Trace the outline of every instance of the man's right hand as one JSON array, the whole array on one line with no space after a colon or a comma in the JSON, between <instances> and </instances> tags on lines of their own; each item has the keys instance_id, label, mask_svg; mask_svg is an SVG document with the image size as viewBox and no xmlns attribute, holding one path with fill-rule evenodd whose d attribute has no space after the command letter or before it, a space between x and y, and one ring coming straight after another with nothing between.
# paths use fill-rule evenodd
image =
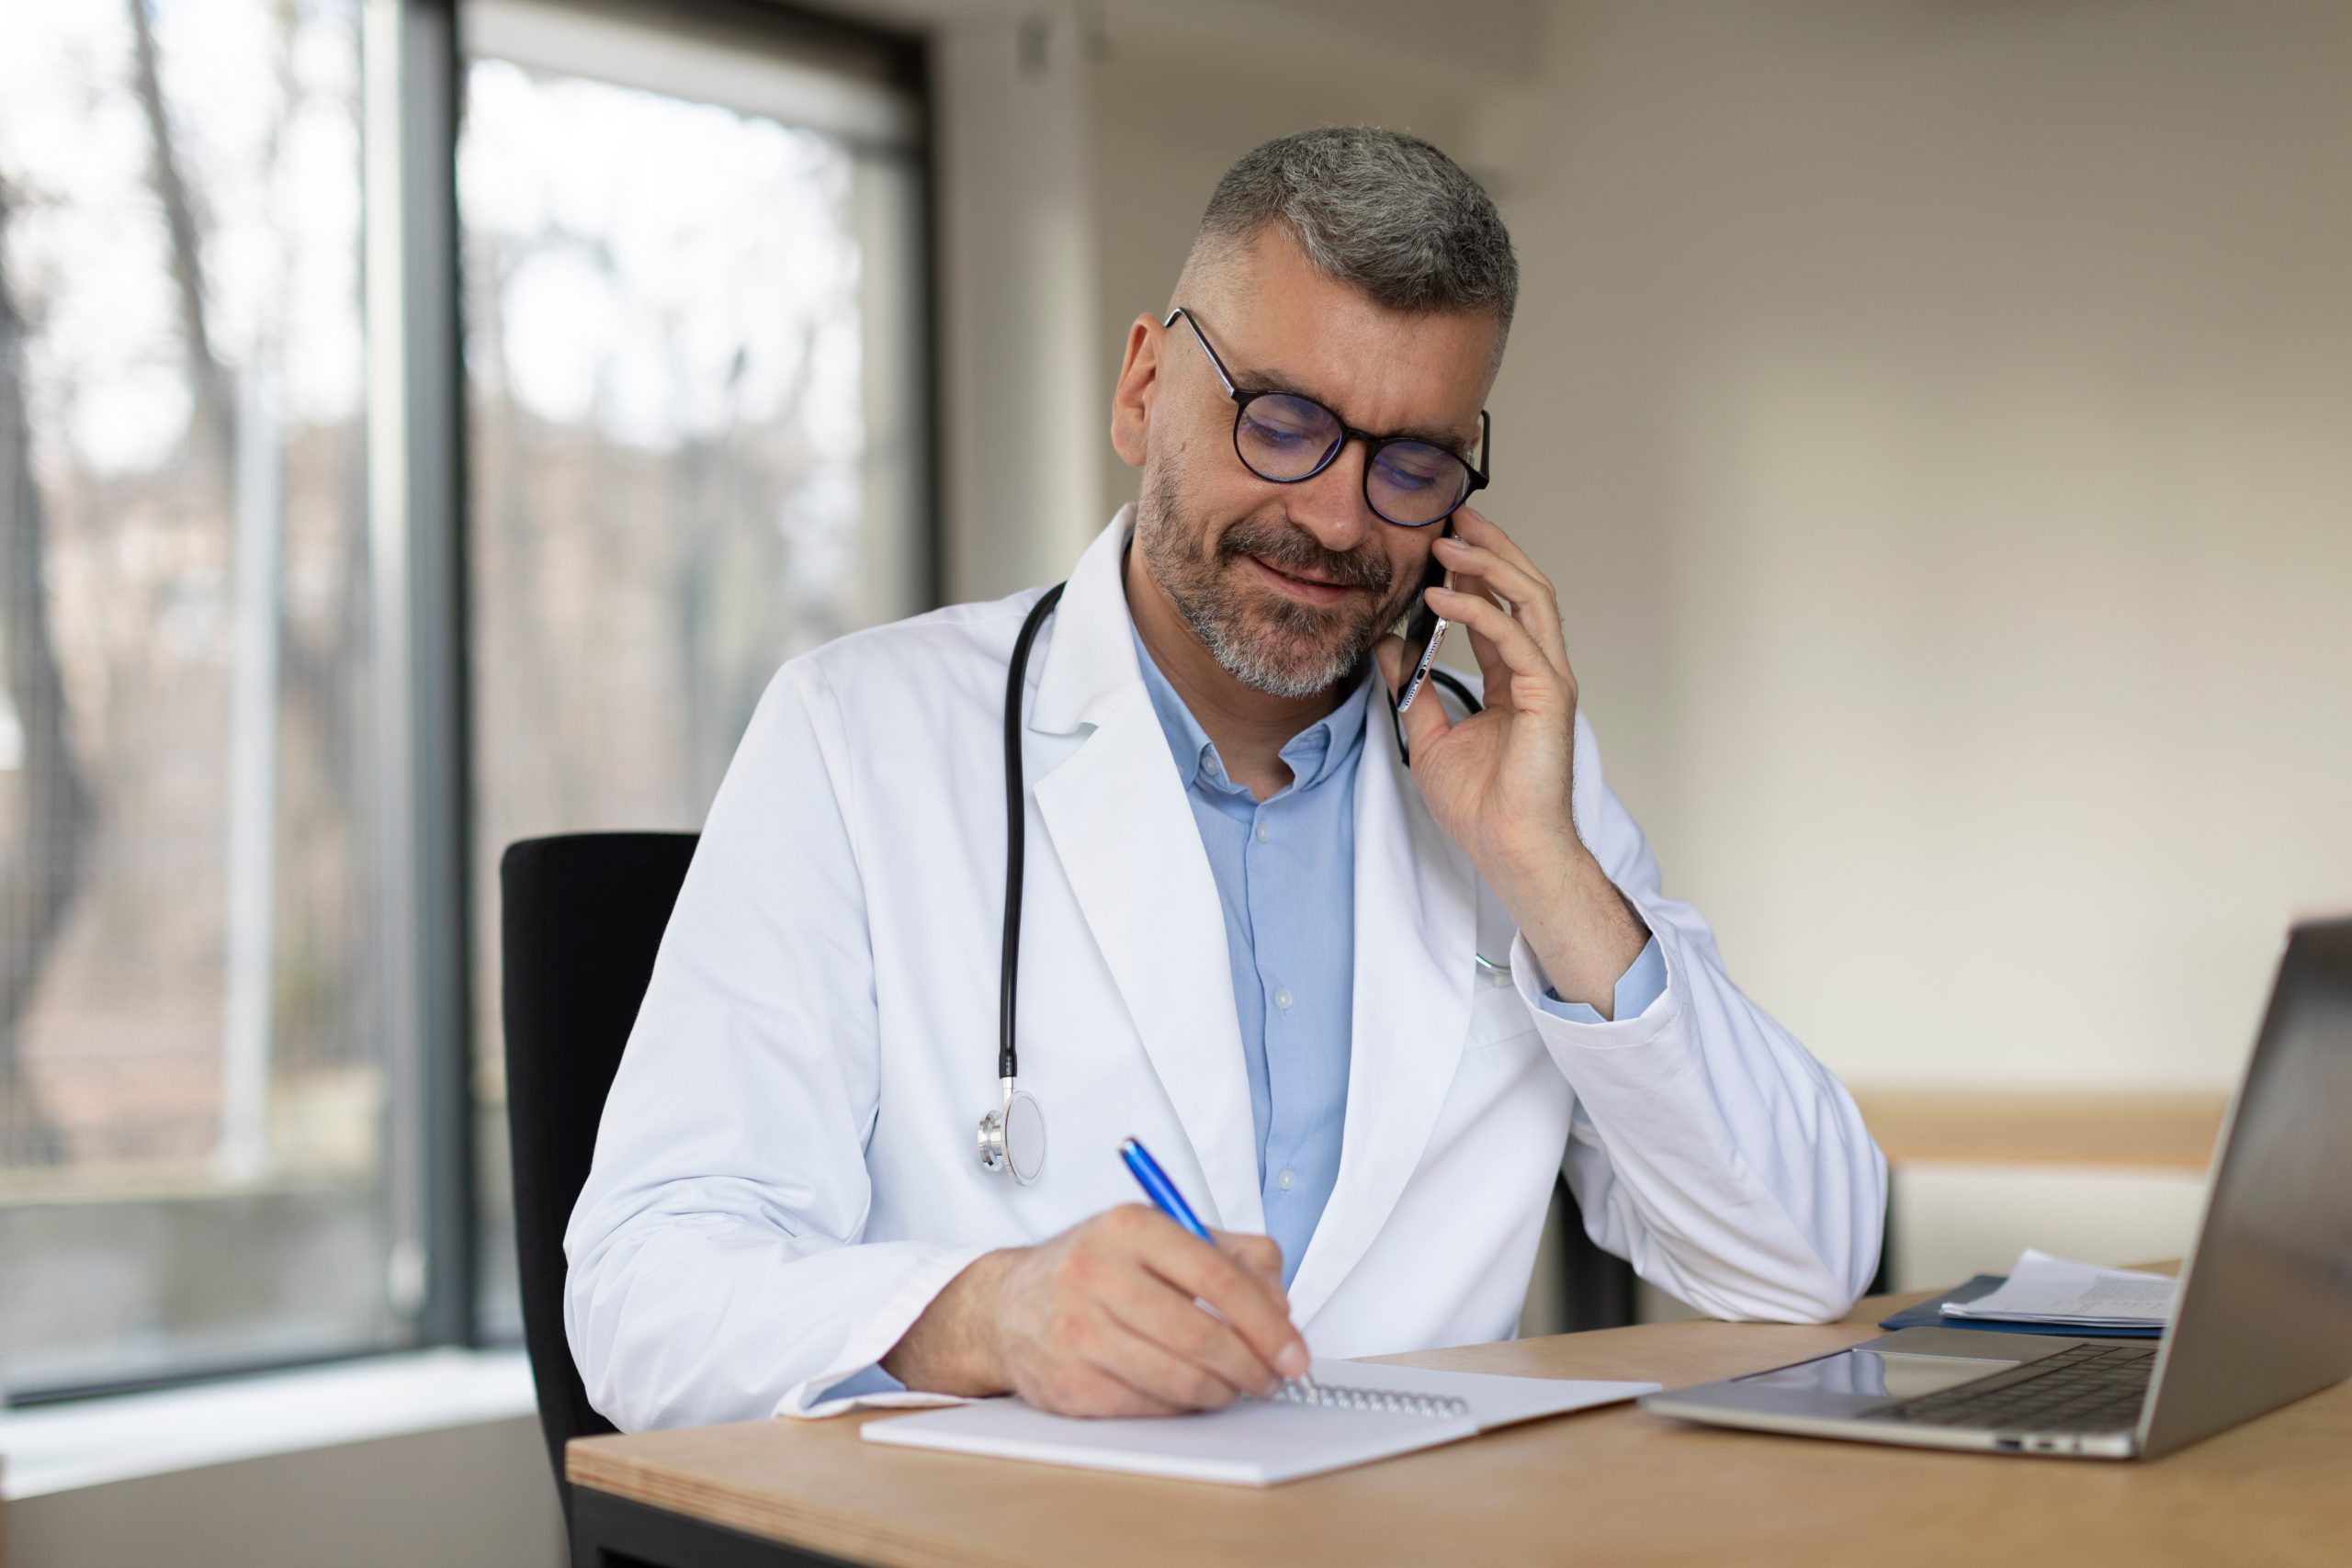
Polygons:
<instances>
[{"instance_id":1,"label":"man's right hand","mask_svg":"<svg viewBox=\"0 0 2352 1568\"><path fill-rule=\"evenodd\" d=\"M1264 1394L1308 1369L1307 1347L1289 1319L1277 1245L1265 1236L1220 1234L1212 1247L1149 1207L1127 1204L1103 1213L1038 1246L986 1253L944 1289L880 1364L912 1390L973 1395L1015 1393L1038 1408L1071 1416L1161 1415L1222 1407L1244 1393Z\"/></svg>"}]
</instances>

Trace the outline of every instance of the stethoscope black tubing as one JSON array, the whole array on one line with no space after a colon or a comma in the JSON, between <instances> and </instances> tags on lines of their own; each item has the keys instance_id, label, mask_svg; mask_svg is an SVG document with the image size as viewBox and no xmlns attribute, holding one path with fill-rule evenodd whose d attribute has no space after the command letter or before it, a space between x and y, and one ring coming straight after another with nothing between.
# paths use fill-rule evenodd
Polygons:
<instances>
[{"instance_id":1,"label":"stethoscope black tubing","mask_svg":"<svg viewBox=\"0 0 2352 1568\"><path fill-rule=\"evenodd\" d=\"M1067 581L1049 588L1030 610L1018 633L1009 665L1004 716L1007 826L1007 867L1001 972L999 1079L1016 1079L1015 1021L1022 901L1025 863L1025 786L1022 750L1022 702L1027 664L1035 638L1067 587ZM1471 715L1480 711L1481 705L1463 682L1448 671L1432 667L1429 676L1454 694ZM1409 756L1392 694L1388 695L1400 756L1409 768Z\"/></svg>"},{"instance_id":2,"label":"stethoscope black tubing","mask_svg":"<svg viewBox=\"0 0 2352 1568\"><path fill-rule=\"evenodd\" d=\"M1029 655L1037 634L1065 590L1067 582L1056 584L1042 596L1029 613L1019 632L1011 658L1004 716L1007 818L1007 870L1001 975L999 1077L1003 1081L1016 1078L1015 1019L1023 885L1025 862L1025 789L1022 749L1022 700Z\"/></svg>"}]
</instances>

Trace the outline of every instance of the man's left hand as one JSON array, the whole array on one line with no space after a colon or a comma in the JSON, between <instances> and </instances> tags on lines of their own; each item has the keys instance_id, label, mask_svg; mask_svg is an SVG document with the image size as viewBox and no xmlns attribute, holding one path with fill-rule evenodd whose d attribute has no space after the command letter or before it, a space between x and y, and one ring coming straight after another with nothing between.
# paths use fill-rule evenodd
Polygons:
<instances>
[{"instance_id":1,"label":"man's left hand","mask_svg":"<svg viewBox=\"0 0 2352 1568\"><path fill-rule=\"evenodd\" d=\"M1555 587L1516 543L1485 515L1466 506L1454 514L1458 536L1436 540L1437 559L1451 571L1453 587L1430 590L1430 608L1466 630L1484 681L1484 711L1455 723L1432 689L1402 716L1414 776L1438 826L1464 851L1525 935L1561 999L1590 1003L1606 1018L1611 1011L1616 981L1641 953L1647 933L1576 831L1572 812L1574 739L1578 688L1568 660ZM1400 638L1384 637L1374 653L1392 693L1408 658Z\"/></svg>"}]
</instances>

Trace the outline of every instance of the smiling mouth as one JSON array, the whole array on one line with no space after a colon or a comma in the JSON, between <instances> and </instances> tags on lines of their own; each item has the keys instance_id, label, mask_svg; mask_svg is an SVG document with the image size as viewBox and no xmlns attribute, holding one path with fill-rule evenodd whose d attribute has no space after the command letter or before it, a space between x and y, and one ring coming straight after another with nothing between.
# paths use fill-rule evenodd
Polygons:
<instances>
[{"instance_id":1,"label":"smiling mouth","mask_svg":"<svg viewBox=\"0 0 2352 1568\"><path fill-rule=\"evenodd\" d=\"M1340 602L1360 590L1354 585L1297 576L1271 565L1261 558L1252 555L1242 558L1278 591L1302 602L1317 604L1329 604Z\"/></svg>"}]
</instances>

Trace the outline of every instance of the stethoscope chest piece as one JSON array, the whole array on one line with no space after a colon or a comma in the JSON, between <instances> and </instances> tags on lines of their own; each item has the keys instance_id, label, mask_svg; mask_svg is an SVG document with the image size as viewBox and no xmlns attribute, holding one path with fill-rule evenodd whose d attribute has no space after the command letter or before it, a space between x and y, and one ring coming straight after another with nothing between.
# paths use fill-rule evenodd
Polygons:
<instances>
[{"instance_id":1,"label":"stethoscope chest piece","mask_svg":"<svg viewBox=\"0 0 2352 1568\"><path fill-rule=\"evenodd\" d=\"M1041 1173L1046 1152L1046 1127L1041 1109L1034 1097L1016 1089L1010 1077L1003 1082L1003 1103L980 1120L978 1134L978 1160L983 1169L992 1174L1009 1172L1019 1184L1032 1184Z\"/></svg>"}]
</instances>

